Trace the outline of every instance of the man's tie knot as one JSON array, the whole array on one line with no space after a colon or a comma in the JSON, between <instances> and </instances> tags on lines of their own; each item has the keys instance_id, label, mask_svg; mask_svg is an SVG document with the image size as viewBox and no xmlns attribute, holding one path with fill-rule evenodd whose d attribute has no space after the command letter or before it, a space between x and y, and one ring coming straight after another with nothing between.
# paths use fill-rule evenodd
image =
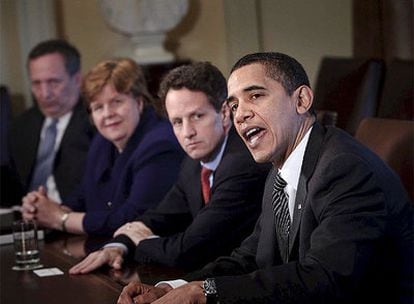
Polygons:
<instances>
[{"instance_id":1,"label":"man's tie knot","mask_svg":"<svg viewBox=\"0 0 414 304\"><path fill-rule=\"evenodd\" d=\"M213 171L203 166L202 165L201 176L201 185L204 202L206 203L209 201L210 197L210 183L209 179L211 174Z\"/></svg>"},{"instance_id":2,"label":"man's tie knot","mask_svg":"<svg viewBox=\"0 0 414 304\"><path fill-rule=\"evenodd\" d=\"M281 176L279 172L275 177L274 184L274 189L278 191L280 191L284 189L286 187L287 183Z\"/></svg>"}]
</instances>

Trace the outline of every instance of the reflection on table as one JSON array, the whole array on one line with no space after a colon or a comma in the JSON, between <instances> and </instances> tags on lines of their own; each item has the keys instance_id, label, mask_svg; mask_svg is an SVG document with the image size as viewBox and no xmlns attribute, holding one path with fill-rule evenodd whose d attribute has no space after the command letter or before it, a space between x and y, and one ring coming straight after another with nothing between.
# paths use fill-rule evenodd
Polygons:
<instances>
[{"instance_id":1,"label":"reflection on table","mask_svg":"<svg viewBox=\"0 0 414 304\"><path fill-rule=\"evenodd\" d=\"M39 244L41 253L40 258L44 268L56 267L63 271L63 275L44 277L39 277L32 271L13 271L14 259L14 251L13 244L0 245L0 303L58 303L62 304L69 303L115 303L123 286L133 280L139 280L148 284L153 284L161 280L178 278L183 276L184 272L180 270L156 265L137 265L133 263L127 263L122 270L116 270L105 267L86 275L69 275L68 270L90 252L99 249L107 239L70 235L52 232L48 234Z\"/></svg>"}]
</instances>

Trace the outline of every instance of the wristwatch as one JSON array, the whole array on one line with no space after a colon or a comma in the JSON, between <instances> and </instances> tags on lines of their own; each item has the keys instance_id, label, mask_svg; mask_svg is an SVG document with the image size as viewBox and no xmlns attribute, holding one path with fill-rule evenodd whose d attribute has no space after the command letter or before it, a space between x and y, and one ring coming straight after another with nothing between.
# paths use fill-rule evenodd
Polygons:
<instances>
[{"instance_id":1,"label":"wristwatch","mask_svg":"<svg viewBox=\"0 0 414 304\"><path fill-rule=\"evenodd\" d=\"M210 304L219 304L218 297L215 280L212 278L208 278L204 280L203 285L204 295L206 296L207 302L205 303Z\"/></svg>"},{"instance_id":2,"label":"wristwatch","mask_svg":"<svg viewBox=\"0 0 414 304\"><path fill-rule=\"evenodd\" d=\"M65 212L61 217L61 228L63 232L66 232L66 221L67 221L69 216L69 212Z\"/></svg>"}]
</instances>

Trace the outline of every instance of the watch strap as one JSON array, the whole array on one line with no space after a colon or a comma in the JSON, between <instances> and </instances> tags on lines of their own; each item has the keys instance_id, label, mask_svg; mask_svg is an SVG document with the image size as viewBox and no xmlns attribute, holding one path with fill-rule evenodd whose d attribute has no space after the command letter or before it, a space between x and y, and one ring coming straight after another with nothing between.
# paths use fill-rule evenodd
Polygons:
<instances>
[{"instance_id":1,"label":"watch strap","mask_svg":"<svg viewBox=\"0 0 414 304\"><path fill-rule=\"evenodd\" d=\"M215 280L214 278L208 278L204 280L203 285L204 295L206 296L207 302L205 303L210 304L219 304L217 290Z\"/></svg>"}]
</instances>

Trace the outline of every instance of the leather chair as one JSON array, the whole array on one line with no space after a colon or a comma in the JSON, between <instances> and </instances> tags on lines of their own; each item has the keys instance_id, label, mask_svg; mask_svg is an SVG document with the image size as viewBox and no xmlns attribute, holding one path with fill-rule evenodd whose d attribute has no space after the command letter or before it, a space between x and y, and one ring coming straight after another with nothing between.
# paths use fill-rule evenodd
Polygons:
<instances>
[{"instance_id":1,"label":"leather chair","mask_svg":"<svg viewBox=\"0 0 414 304\"><path fill-rule=\"evenodd\" d=\"M318 120L325 124L336 124L336 126L345 130L353 135L362 119L366 117L374 117L377 111L379 94L383 75L384 66L383 61L371 59L363 58L324 57L321 62L316 83L314 103L318 116ZM330 115L327 120L326 115Z\"/></svg>"},{"instance_id":2,"label":"leather chair","mask_svg":"<svg viewBox=\"0 0 414 304\"><path fill-rule=\"evenodd\" d=\"M362 121L357 130L355 137L378 155L398 174L412 201L414 202L414 121L377 118L367 118Z\"/></svg>"},{"instance_id":3,"label":"leather chair","mask_svg":"<svg viewBox=\"0 0 414 304\"><path fill-rule=\"evenodd\" d=\"M377 117L410 120L414 120L414 61L412 60L395 59L391 61L386 70L383 89L380 100Z\"/></svg>"}]
</instances>

